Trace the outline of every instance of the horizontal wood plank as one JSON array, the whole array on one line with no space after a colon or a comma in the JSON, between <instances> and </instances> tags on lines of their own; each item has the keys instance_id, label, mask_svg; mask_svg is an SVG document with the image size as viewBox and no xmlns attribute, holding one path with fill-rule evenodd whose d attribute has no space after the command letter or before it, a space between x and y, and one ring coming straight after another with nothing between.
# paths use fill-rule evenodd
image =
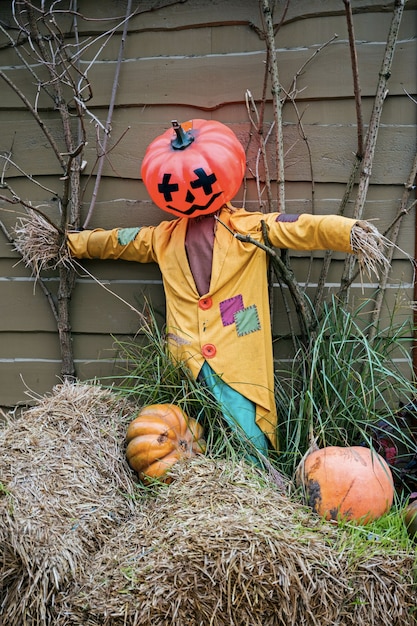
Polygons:
<instances>
[{"instance_id":1,"label":"horizontal wood plank","mask_svg":"<svg viewBox=\"0 0 417 626\"><path fill-rule=\"evenodd\" d=\"M232 127L248 150L248 178L234 202L253 210L260 204L253 176L258 148L255 137L248 141L250 126L245 101L246 89L258 100L262 93L265 69L265 43L262 37L262 14L255 0L186 0L143 0L136 4L137 14L130 19L109 147L91 228L155 224L170 217L152 204L140 177L140 166L147 144L175 119L216 118ZM338 213L356 150L356 121L344 4L339 0L292 0L275 38L282 86L288 91L298 70L309 61L296 83L298 114L288 101L283 110L286 159L286 212ZM141 266L131 262L82 262L70 307L77 374L83 379L113 376L120 363L112 334L124 340L137 331L146 297L156 309L160 326L164 323L165 300L159 268L153 264ZM0 407L22 403L49 391L60 379L61 364L56 324L45 296L0 229ZM407 94L417 92L415 23L417 18L417 0L408 0L399 32L364 217L374 220L381 232L390 225L397 212L414 155L416 131L415 104ZM0 105L0 170L19 197L39 205L53 219L59 219L57 196L63 192L62 171L37 123L29 116L17 95L4 83ZM78 27L82 47L81 68L88 71L94 93L85 120L88 133L82 214L86 217L95 179L97 119L104 123L113 82L127 0L79 1ZM352 4L360 74L364 123L368 124L395 0L356 0ZM388 285L381 324L410 322L413 318L413 270L415 214L404 217ZM66 152L55 104L38 92L37 81L25 71L3 32L0 36L0 66L35 104L62 152ZM282 293L276 281L274 289L273 333L277 365L293 356ZM313 299L324 253L300 253L290 251L291 263L299 283ZM365 278L363 286L357 278L351 290L351 306L363 306L363 325L369 322L376 285L374 278ZM326 299L338 289L344 255L334 254L326 285ZM6 229L11 229L23 208L0 201L0 219ZM60 14L67 44L73 45L73 16ZM10 2L0 4L0 22L7 28L13 25ZM314 196L307 145L300 137L296 116L300 114L312 156ZM43 277L55 298L58 286L57 272L47 272ZM92 40L112 27L117 34L100 50L103 39ZM284 3L275 3L274 22L280 23ZM274 117L270 98L265 107L266 126ZM269 166L274 171L274 150L268 145ZM399 366L407 370L407 359L396 355ZM45 80L46 71L35 64L32 68ZM24 177L24 172L35 177L45 188ZM352 213L355 189L345 213ZM88 67L96 53L98 62ZM336 34L332 43L318 50ZM296 320L293 304L289 315Z\"/></svg>"},{"instance_id":2,"label":"horizontal wood plank","mask_svg":"<svg viewBox=\"0 0 417 626\"><path fill-rule=\"evenodd\" d=\"M137 183L104 179L102 182L100 198L108 196L108 199L98 200L89 227L110 229L120 227L155 225L172 217L156 207L148 200L136 200L132 199L138 187ZM298 213L335 214L339 212L344 191L344 185L316 184L313 205L311 185L307 183L299 184L291 183L286 186L286 209L288 213ZM390 225L400 206L403 187L370 185L363 218L371 220L381 232L385 232ZM30 275L30 271L25 268L22 262L18 263L19 255L13 248L4 235L0 231L0 258L10 259L7 265L3 266L0 276L9 277ZM411 214L404 217L400 230L400 236L394 254L396 260L414 256L414 218ZM245 205L248 210L260 210L255 188L249 184L247 191ZM59 221L57 203L49 203L39 200L39 205L52 220ZM16 218L14 213L7 212L0 217L11 233ZM352 213L355 195L348 204L345 214L349 217ZM242 192L239 192L234 202L236 207L242 206ZM85 204L83 211L83 221L86 217L89 205ZM0 201L0 215L2 206Z\"/></svg>"},{"instance_id":3,"label":"horizontal wood plank","mask_svg":"<svg viewBox=\"0 0 417 626\"><path fill-rule=\"evenodd\" d=\"M0 361L0 406L13 406L18 404L29 405L42 395L51 393L53 386L62 382L60 361L50 360L34 360L25 361L5 362ZM111 386L112 377L122 374L118 364L112 360L108 361L100 360L77 361L75 363L79 380L86 381L101 380L103 385Z\"/></svg>"},{"instance_id":4,"label":"horizontal wood plank","mask_svg":"<svg viewBox=\"0 0 417 626\"><path fill-rule=\"evenodd\" d=\"M54 386L62 383L60 361L52 359L34 359L21 360L17 358L13 360L0 360L0 407L7 409L9 407L13 408L17 405L25 406L34 404L39 397L52 392ZM116 360L103 358L91 358L86 360L76 359L76 366L79 380L100 382L105 386L110 386L114 380L117 384L126 371L124 363ZM291 341L283 337L274 341L275 364L278 382L283 371L290 371L294 351ZM399 354L394 357L394 364L402 374L408 378L411 374L410 361L406 358L405 354ZM411 350L413 344L411 339L408 341L404 340L404 350Z\"/></svg>"},{"instance_id":5,"label":"horizontal wood plank","mask_svg":"<svg viewBox=\"0 0 417 626\"><path fill-rule=\"evenodd\" d=\"M135 32L182 30L203 27L207 25L218 26L226 24L244 25L253 23L256 27L261 28L261 17L257 2L253 0L229 0L221 6L221 20L219 17L218 2L214 0L188 0L182 3L175 0L141 0L140 4L134 8L135 13L130 20L130 29ZM97 34L102 33L104 20L108 30L113 29L118 33L122 31L127 3L126 0L100 0L100 2L83 2L78 7L79 17L77 25L80 35ZM308 20L324 20L333 16L344 17L344 9L339 0L297 0L291 0L283 20L283 6L277 5L274 14L274 22L286 26L293 23L304 23ZM352 10L357 19L370 13L377 16L381 14L392 14L394 0L383 2L376 0L355 0ZM0 18L7 29L15 26L10 4L0 2ZM60 13L58 17L61 30L65 33L73 33L73 18L71 14L67 15ZM417 8L417 0L407 0L404 11L410 11ZM0 41L8 42L7 37L3 33Z\"/></svg>"},{"instance_id":6,"label":"horizontal wood plank","mask_svg":"<svg viewBox=\"0 0 417 626\"><path fill-rule=\"evenodd\" d=\"M0 360L0 406L13 406L17 404L31 404L35 398L52 391L52 387L61 382L61 362L56 351L57 339L56 335L48 335L36 333L1 333L2 346L7 346ZM74 334L75 367L80 380L101 380L104 385L110 385L114 377L121 377L125 371L124 361L113 340L109 335L98 335ZM280 334L275 334L274 349L278 379L282 369L289 366L294 354L292 344L285 336L281 313L280 320ZM395 364L407 377L410 373L410 363L405 354L398 353L395 357ZM132 341L131 336L118 336L119 341ZM404 335L403 343L405 351L407 348L406 335ZM397 324L402 321L401 316L396 318ZM412 341L410 337L408 344L411 350ZM364 325L366 320L364 315Z\"/></svg>"},{"instance_id":7,"label":"horizontal wood plank","mask_svg":"<svg viewBox=\"0 0 417 626\"><path fill-rule=\"evenodd\" d=\"M52 361L60 360L59 338L57 332L52 333L35 331L27 332L15 332L2 332L0 336L2 348L0 358L7 362L35 360L43 361L47 360ZM72 337L76 359L80 361L95 360L111 361L121 357L121 347L124 342L129 344L136 341L133 335L82 333L74 333Z\"/></svg>"},{"instance_id":8,"label":"horizontal wood plank","mask_svg":"<svg viewBox=\"0 0 417 626\"><path fill-rule=\"evenodd\" d=\"M151 303L158 317L162 322L165 312L165 302L162 284L155 281L124 279L109 280L101 279L102 285L90 278L83 278L78 281L71 300L70 310L73 333L118 334L134 334L140 328L142 321L141 316L147 303ZM56 324L46 299L38 287L33 293L33 281L0 281L1 302L0 307L0 331L15 332L56 332ZM396 278L390 281L386 295L386 307L389 312L396 310L396 315L410 317L412 313L411 304L413 300L410 263L406 263L401 274L397 271ZM376 279L365 277L363 285L356 281L351 290L352 301L359 302L369 299L371 302L377 287ZM297 279L302 283L308 279L308 263L305 259L301 271L297 272ZM330 293L337 290L341 273L331 279L326 290ZM315 286L314 279L307 291L310 298L314 298ZM56 289L57 283L47 285ZM281 311L282 307L278 304L277 311ZM406 291L406 296L402 296L402 291ZM279 325L280 316L276 320ZM339 255L335 255L336 262Z\"/></svg>"},{"instance_id":9,"label":"horizontal wood plank","mask_svg":"<svg viewBox=\"0 0 417 626\"><path fill-rule=\"evenodd\" d=\"M172 104L173 100L178 105L196 106L208 112L231 102L243 102L246 90L250 90L256 100L262 98L264 77L265 50L249 52L195 56L184 56L148 57L144 55L124 61L120 75L118 95L116 105L121 106L145 106ZM350 53L347 43L335 43L321 51L313 63L302 72L297 81L300 101L321 98L336 98L353 96L352 80L347 78L350 66ZM401 41L396 47L389 84L390 95L416 92L417 81L415 73L411 71L410 60L416 57L417 42L411 39ZM358 43L357 51L363 96L374 96L384 50L385 42L365 42ZM87 71L94 95L88 107L102 107L109 102L116 65L116 60L96 61L92 67L88 61L80 61L80 70ZM312 56L318 47L277 49L281 83L286 91L291 89L294 77ZM28 70L22 65L5 66L3 70L33 104L36 100L38 108L51 107L51 103L46 95L38 94L36 85L28 81ZM0 108L23 108L23 102L10 87L4 86ZM35 67L39 80L47 82L48 76L43 67ZM181 89L177 87L185 82L194 88ZM208 90L206 85L217 85L215 90ZM335 73L334 67L345 69Z\"/></svg>"},{"instance_id":10,"label":"horizontal wood plank","mask_svg":"<svg viewBox=\"0 0 417 626\"><path fill-rule=\"evenodd\" d=\"M297 123L286 123L283 128L285 156L285 176L288 181L302 181L311 180L311 162L315 182L343 182L347 180L354 161L357 142L357 131L353 126L345 124L303 124L303 131L308 141L302 141ZM23 171L33 176L49 175L55 173L57 177L62 175L61 168L39 128L29 120L22 120L17 131L4 120L0 125L5 147L14 144L13 157L20 170L11 164L4 167L8 181L21 176ZM377 149L372 171L372 184L402 184L407 180L415 152L415 125L397 123L383 126L379 129ZM104 165L103 175L124 178L139 179L142 159L148 144L165 129L159 124L142 124L138 121L132 121L128 132L112 151ZM247 156L247 176L252 177L257 170L259 144L254 136L249 144ZM97 164L97 155L94 138L90 135L90 141L84 153L87 164L85 171L86 176L92 173ZM247 124L229 124L243 145L248 145L249 130ZM275 179L275 149L270 141L267 150L271 179ZM113 141L117 141L126 130L126 126L113 122ZM60 123L52 119L49 124L59 142ZM262 167L259 171L261 178L265 178ZM57 179L55 188L59 189Z\"/></svg>"}]
</instances>

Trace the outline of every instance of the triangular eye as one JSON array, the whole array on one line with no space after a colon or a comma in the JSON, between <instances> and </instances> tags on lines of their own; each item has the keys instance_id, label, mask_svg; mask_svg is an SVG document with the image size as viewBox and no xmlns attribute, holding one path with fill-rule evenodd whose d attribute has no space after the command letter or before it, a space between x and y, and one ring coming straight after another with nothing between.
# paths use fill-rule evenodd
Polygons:
<instances>
[{"instance_id":1,"label":"triangular eye","mask_svg":"<svg viewBox=\"0 0 417 626\"><path fill-rule=\"evenodd\" d=\"M188 189L185 200L186 202L191 204L194 201L195 197Z\"/></svg>"}]
</instances>

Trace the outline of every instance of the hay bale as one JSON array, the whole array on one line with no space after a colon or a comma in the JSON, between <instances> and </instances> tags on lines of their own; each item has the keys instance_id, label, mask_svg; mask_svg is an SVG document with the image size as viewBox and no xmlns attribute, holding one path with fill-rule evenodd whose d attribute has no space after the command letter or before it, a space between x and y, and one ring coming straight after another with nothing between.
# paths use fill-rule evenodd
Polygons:
<instances>
[{"instance_id":1,"label":"hay bale","mask_svg":"<svg viewBox=\"0 0 417 626\"><path fill-rule=\"evenodd\" d=\"M362 553L352 552L342 530L320 520L304 507L292 501L260 477L260 472L244 463L233 464L200 457L174 466L171 472L174 480L170 485L161 487L154 498L144 498L137 506L134 514L102 547L77 579L69 592L58 597L56 626L95 625L108 626L195 626L199 625L226 626L249 624L253 626L303 625L410 626L409 606L412 602L412 558L408 555L387 555L375 542L365 543Z\"/></svg>"},{"instance_id":2,"label":"hay bale","mask_svg":"<svg viewBox=\"0 0 417 626\"><path fill-rule=\"evenodd\" d=\"M54 389L52 395L40 399L36 405L17 418L11 418L0 432L0 442L2 453L0 460L0 602L3 624L13 626L54 624L54 603L56 594L88 565L90 557L105 543L108 538L132 513L134 488L132 474L125 461L123 448L127 405L99 387L92 385L64 383Z\"/></svg>"}]
</instances>

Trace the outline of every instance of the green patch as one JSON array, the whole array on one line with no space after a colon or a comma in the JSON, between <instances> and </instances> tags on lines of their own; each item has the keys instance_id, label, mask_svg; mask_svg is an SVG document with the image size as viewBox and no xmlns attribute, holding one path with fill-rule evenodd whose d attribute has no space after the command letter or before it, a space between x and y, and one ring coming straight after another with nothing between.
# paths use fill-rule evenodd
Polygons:
<instances>
[{"instance_id":1,"label":"green patch","mask_svg":"<svg viewBox=\"0 0 417 626\"><path fill-rule=\"evenodd\" d=\"M235 313L235 319L237 330L238 335L241 336L260 330L260 323L257 310L256 305L252 305Z\"/></svg>"},{"instance_id":2,"label":"green patch","mask_svg":"<svg viewBox=\"0 0 417 626\"><path fill-rule=\"evenodd\" d=\"M133 241L136 237L139 231L140 231L140 227L130 227L128 228L123 228L118 230L118 243L121 245L127 245Z\"/></svg>"}]
</instances>

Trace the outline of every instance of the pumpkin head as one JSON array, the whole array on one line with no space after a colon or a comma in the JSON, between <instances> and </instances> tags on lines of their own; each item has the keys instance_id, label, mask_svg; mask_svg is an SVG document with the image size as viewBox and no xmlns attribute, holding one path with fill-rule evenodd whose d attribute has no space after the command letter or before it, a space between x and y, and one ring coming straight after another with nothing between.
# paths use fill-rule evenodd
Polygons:
<instances>
[{"instance_id":1,"label":"pumpkin head","mask_svg":"<svg viewBox=\"0 0 417 626\"><path fill-rule=\"evenodd\" d=\"M155 404L145 406L128 426L126 437L127 446L126 455L129 464L144 482L149 478L156 478L169 482L164 476L172 465L181 459L188 458L205 451L205 442L202 438L203 430L200 424L195 420L186 416L177 405L169 404Z\"/></svg>"},{"instance_id":2,"label":"pumpkin head","mask_svg":"<svg viewBox=\"0 0 417 626\"><path fill-rule=\"evenodd\" d=\"M142 164L141 175L150 196L155 204L163 210L176 216L192 218L214 213L234 197L242 182L246 165L246 159L244 149L234 133L222 123L211 120L194 119L180 125L176 120L171 123L173 127L156 138L147 148Z\"/></svg>"},{"instance_id":3,"label":"pumpkin head","mask_svg":"<svg viewBox=\"0 0 417 626\"><path fill-rule=\"evenodd\" d=\"M391 508L394 495L393 478L389 467L385 460L374 451L366 447L358 446L347 447L329 446L312 452L306 457L302 471L302 482L305 489L308 503L316 513L328 520L337 520L341 518L367 523L381 516Z\"/></svg>"}]
</instances>

